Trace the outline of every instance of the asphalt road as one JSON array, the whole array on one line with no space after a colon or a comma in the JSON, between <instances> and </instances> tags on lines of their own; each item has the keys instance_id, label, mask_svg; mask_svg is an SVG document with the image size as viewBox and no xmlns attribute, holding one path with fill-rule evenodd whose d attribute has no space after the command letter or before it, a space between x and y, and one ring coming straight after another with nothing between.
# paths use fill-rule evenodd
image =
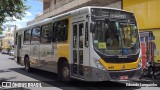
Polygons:
<instances>
[{"instance_id":1,"label":"asphalt road","mask_svg":"<svg viewBox=\"0 0 160 90\"><path fill-rule=\"evenodd\" d=\"M18 64L14 61L13 56L11 56L4 54L0 54L0 86L2 86L2 82L6 81L10 81L14 82L18 81L23 82L29 82L33 81L35 82L39 82L44 83L42 84L46 86L44 87L35 87L30 88L26 87L20 88L0 88L1 89L6 90L4 89L17 90L111 90L109 89L118 90L129 90L127 89L134 90L147 90L149 89L160 90L160 87L138 87L140 86L132 87L125 87L126 85L126 83L122 82L123 83L107 81L105 82L87 82L74 80L73 82L69 83L65 83L59 82L57 78L57 74L40 70L35 69L31 72L29 73L24 71L24 66L16 65ZM136 83L138 82L134 82L132 83Z\"/></svg>"}]
</instances>

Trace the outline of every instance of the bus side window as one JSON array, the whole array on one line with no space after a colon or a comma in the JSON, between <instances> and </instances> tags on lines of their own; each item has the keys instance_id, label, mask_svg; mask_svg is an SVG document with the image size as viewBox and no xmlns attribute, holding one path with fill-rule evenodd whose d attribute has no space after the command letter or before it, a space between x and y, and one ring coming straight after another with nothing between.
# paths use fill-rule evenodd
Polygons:
<instances>
[{"instance_id":1,"label":"bus side window","mask_svg":"<svg viewBox=\"0 0 160 90\"><path fill-rule=\"evenodd\" d=\"M54 27L53 31L53 35L54 37L53 36L54 40L57 39L55 40L59 42L63 42L67 41L68 37L68 19L64 19L66 20L59 21L54 23L54 25L53 29Z\"/></svg>"},{"instance_id":2,"label":"bus side window","mask_svg":"<svg viewBox=\"0 0 160 90\"><path fill-rule=\"evenodd\" d=\"M53 26L53 30L52 34L53 34L52 38L52 42L56 42L56 28L55 30L56 26L56 23L54 23Z\"/></svg>"},{"instance_id":3,"label":"bus side window","mask_svg":"<svg viewBox=\"0 0 160 90\"><path fill-rule=\"evenodd\" d=\"M40 27L35 27L37 28L33 28L32 31L31 44L36 44L40 43L40 29L41 31Z\"/></svg>"},{"instance_id":4,"label":"bus side window","mask_svg":"<svg viewBox=\"0 0 160 90\"><path fill-rule=\"evenodd\" d=\"M76 23L73 27L73 48L77 48L77 25Z\"/></svg>"},{"instance_id":5,"label":"bus side window","mask_svg":"<svg viewBox=\"0 0 160 90\"><path fill-rule=\"evenodd\" d=\"M52 24L50 24L42 26L41 40L42 45L43 44L46 44L51 43L51 40L53 36L52 35Z\"/></svg>"},{"instance_id":6,"label":"bus side window","mask_svg":"<svg viewBox=\"0 0 160 90\"><path fill-rule=\"evenodd\" d=\"M28 30L24 31L24 41L23 39L24 42L22 43L26 44L30 44L31 34L31 30Z\"/></svg>"}]
</instances>

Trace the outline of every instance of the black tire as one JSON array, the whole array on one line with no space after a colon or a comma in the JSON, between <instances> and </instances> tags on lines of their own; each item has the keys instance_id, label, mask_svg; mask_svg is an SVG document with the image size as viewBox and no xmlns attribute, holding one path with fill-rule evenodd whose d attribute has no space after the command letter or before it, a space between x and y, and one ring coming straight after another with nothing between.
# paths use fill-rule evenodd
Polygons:
<instances>
[{"instance_id":1,"label":"black tire","mask_svg":"<svg viewBox=\"0 0 160 90\"><path fill-rule=\"evenodd\" d=\"M30 72L31 70L30 64L29 57L25 57L24 62L25 67L25 71Z\"/></svg>"},{"instance_id":2,"label":"black tire","mask_svg":"<svg viewBox=\"0 0 160 90\"><path fill-rule=\"evenodd\" d=\"M61 77L61 81L64 82L70 82L71 81L70 74L69 65L65 60L61 65L61 70L59 71L61 71L60 75Z\"/></svg>"},{"instance_id":3,"label":"black tire","mask_svg":"<svg viewBox=\"0 0 160 90\"><path fill-rule=\"evenodd\" d=\"M148 75L152 77L154 72L153 73L153 69L154 68L150 67L148 69Z\"/></svg>"}]
</instances>

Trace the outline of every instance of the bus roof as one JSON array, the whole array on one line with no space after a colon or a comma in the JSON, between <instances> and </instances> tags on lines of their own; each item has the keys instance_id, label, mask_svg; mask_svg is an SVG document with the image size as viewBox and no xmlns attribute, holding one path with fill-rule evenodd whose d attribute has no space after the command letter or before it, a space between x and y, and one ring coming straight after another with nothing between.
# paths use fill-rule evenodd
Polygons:
<instances>
[{"instance_id":1,"label":"bus roof","mask_svg":"<svg viewBox=\"0 0 160 90\"><path fill-rule=\"evenodd\" d=\"M21 30L24 30L29 29L37 25L43 24L47 24L47 23L52 21L53 20L57 18L61 18L59 17L70 15L75 12L82 10L88 9L88 10L92 8L96 8L105 9L110 9L115 10L122 11L130 13L131 13L133 12L129 12L125 10L114 8L107 7L101 6L84 6L86 7L82 7L68 12L55 16L51 17L52 18L47 18L34 24L27 26L23 28L21 28L15 31L17 32Z\"/></svg>"}]
</instances>

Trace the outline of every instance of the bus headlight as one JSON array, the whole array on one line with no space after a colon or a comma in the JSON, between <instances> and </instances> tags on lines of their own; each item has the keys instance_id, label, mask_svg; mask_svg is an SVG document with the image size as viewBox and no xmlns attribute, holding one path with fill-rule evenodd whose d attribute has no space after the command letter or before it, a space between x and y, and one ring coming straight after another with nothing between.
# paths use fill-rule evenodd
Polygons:
<instances>
[{"instance_id":1,"label":"bus headlight","mask_svg":"<svg viewBox=\"0 0 160 90\"><path fill-rule=\"evenodd\" d=\"M99 60L95 60L95 63L98 69L100 69L105 70L105 69L101 63L100 64Z\"/></svg>"}]
</instances>

